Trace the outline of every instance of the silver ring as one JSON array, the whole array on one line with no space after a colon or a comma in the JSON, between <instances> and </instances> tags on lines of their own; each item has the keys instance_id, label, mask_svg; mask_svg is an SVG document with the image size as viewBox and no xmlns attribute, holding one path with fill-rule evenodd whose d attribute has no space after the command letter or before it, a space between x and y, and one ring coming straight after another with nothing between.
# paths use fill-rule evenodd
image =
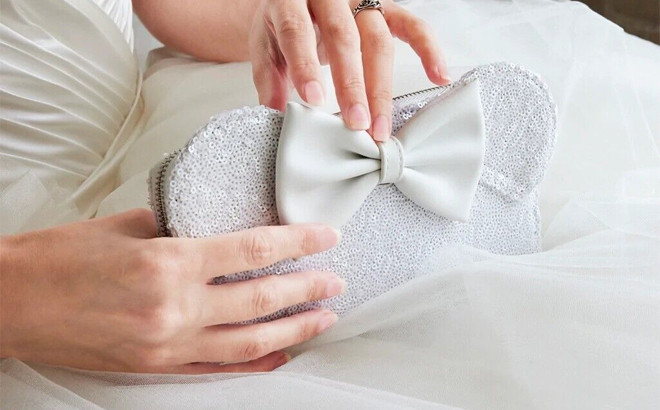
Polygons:
<instances>
[{"instance_id":1,"label":"silver ring","mask_svg":"<svg viewBox=\"0 0 660 410\"><path fill-rule=\"evenodd\" d=\"M384 10L382 5L379 0L362 0L353 10L353 16L354 18L362 11L370 9L375 9L381 12L384 17Z\"/></svg>"}]
</instances>

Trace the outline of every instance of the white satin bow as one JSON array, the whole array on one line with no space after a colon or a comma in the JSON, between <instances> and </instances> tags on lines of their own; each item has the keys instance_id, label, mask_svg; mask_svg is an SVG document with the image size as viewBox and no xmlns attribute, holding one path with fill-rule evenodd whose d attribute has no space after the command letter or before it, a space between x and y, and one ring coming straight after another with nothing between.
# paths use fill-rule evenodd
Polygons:
<instances>
[{"instance_id":1,"label":"white satin bow","mask_svg":"<svg viewBox=\"0 0 660 410\"><path fill-rule=\"evenodd\" d=\"M474 81L462 87L449 91L451 95L437 99L418 111L387 143L377 143L364 131L350 131L340 118L293 103L288 104L280 137L276 166L276 199L280 223L325 223L339 228L349 220L379 183L394 183L401 192L418 205L441 216L466 222L481 173L485 149L485 128L478 82Z\"/></svg>"}]
</instances>

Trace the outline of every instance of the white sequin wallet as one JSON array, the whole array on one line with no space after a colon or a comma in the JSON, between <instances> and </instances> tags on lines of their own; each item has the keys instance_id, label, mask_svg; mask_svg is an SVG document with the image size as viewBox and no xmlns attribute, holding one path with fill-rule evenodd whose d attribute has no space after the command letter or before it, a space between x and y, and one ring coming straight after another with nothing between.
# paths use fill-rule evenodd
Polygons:
<instances>
[{"instance_id":1,"label":"white sequin wallet","mask_svg":"<svg viewBox=\"0 0 660 410\"><path fill-rule=\"evenodd\" d=\"M321 305L342 314L402 283L428 273L428 264L445 244L461 244L500 254L520 254L536 252L541 248L537 188L549 164L556 138L556 109L546 85L536 75L514 64L500 63L475 68L454 83L394 98L392 141L386 145L377 145L367 136L344 129L339 118L292 104L286 114L263 107L245 108L220 113L203 126L182 149L167 156L152 169L149 180L151 206L155 212L160 236L205 237L261 226L295 222L327 222L341 227L342 241L337 247L316 255L281 262L269 267L215 279L216 284L268 275L307 270L333 271L347 281L347 292L333 299L291 307L262 319L269 320Z\"/></svg>"}]
</instances>

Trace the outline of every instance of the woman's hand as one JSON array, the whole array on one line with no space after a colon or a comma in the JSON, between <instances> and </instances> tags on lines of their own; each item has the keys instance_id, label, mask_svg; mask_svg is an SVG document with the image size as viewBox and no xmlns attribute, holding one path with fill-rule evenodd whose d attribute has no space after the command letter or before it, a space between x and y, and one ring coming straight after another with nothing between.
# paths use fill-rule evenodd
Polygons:
<instances>
[{"instance_id":1,"label":"woman's hand","mask_svg":"<svg viewBox=\"0 0 660 410\"><path fill-rule=\"evenodd\" d=\"M385 14L373 9L364 10L354 18L351 11L360 0L262 0L253 22L249 44L255 82L261 103L283 110L288 97L290 81L304 100L313 105L322 105L325 97L320 71L320 63L329 62L342 115L349 127L358 130L368 129L376 141L385 141L391 134L392 87L392 73L394 58L393 35L409 43L421 59L429 79L438 84L447 84L449 79L443 59L430 29L426 24L390 0L381 0Z\"/></svg>"},{"instance_id":2,"label":"woman's hand","mask_svg":"<svg viewBox=\"0 0 660 410\"><path fill-rule=\"evenodd\" d=\"M340 237L335 229L318 225L265 227L203 239L156 238L155 218L148 210L135 210L120 215L4 238L0 242L1 259L0 310L1 329L0 346L2 357L14 357L27 361L97 370L164 373L246 372L271 370L285 363L289 358L278 350L314 337L335 323L337 317L329 310L315 310L267 323L248 325L228 324L260 317L297 303L340 295L345 286L342 280L329 272L304 272L220 285L208 285L210 278L263 267L281 260L324 251L336 245ZM209 362L236 363L222 365Z\"/></svg>"},{"instance_id":3,"label":"woman's hand","mask_svg":"<svg viewBox=\"0 0 660 410\"><path fill-rule=\"evenodd\" d=\"M179 0L133 0L135 12L154 35L166 45L204 60L225 62L247 60L252 61L254 80L261 103L280 110L284 109L292 83L304 100L313 105L322 105L325 95L320 70L320 64L329 63L342 115L350 129L368 129L376 140L385 140L391 134L392 74L394 58L393 35L407 42L420 57L429 79L440 85L448 84L449 78L443 58L430 28L424 22L390 0L382 0L384 16L377 10L369 9L361 12L354 18L351 12L361 0L197 0L193 2L183 2Z\"/></svg>"}]
</instances>

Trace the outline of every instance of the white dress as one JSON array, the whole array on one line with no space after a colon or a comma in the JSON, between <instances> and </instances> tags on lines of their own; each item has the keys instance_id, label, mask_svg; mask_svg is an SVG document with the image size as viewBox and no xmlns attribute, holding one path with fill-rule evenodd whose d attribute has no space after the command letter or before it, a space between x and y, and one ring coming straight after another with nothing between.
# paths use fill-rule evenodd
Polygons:
<instances>
[{"instance_id":1,"label":"white dress","mask_svg":"<svg viewBox=\"0 0 660 410\"><path fill-rule=\"evenodd\" d=\"M660 119L660 48L627 35L579 3L538 0L428 0L402 3L434 26L455 77L477 65L506 59L538 72L547 81L559 108L559 138L553 162L541 190L544 252L532 255L499 256L463 247L446 247L437 256L437 273L409 282L367 303L345 317L325 335L292 350L294 360L268 375L155 376L82 372L2 360L0 402L10 409L210 409L214 408L323 409L660 409ZM2 137L0 141L2 218L7 233L147 205L146 172L163 154L181 146L210 115L223 110L257 103L248 64L214 65L157 53L141 84L131 51L127 15L117 24L89 0L2 0L0 43L2 47ZM398 94L427 87L415 55L398 43L394 93ZM126 10L127 1L101 1L104 10ZM17 214L34 201L30 219ZM443 268L447 259L457 262L452 269ZM67 18L48 19L40 12Z\"/></svg>"},{"instance_id":2,"label":"white dress","mask_svg":"<svg viewBox=\"0 0 660 410\"><path fill-rule=\"evenodd\" d=\"M139 115L139 90L141 79L133 51L132 9L130 1L96 0L97 4L89 0L3 0L0 16L0 52L2 59L0 98L2 102L0 152L2 171L0 175L0 205L4 216L0 233L14 233L92 216L100 200L114 187L112 173L114 157L125 144Z\"/></svg>"}]
</instances>

